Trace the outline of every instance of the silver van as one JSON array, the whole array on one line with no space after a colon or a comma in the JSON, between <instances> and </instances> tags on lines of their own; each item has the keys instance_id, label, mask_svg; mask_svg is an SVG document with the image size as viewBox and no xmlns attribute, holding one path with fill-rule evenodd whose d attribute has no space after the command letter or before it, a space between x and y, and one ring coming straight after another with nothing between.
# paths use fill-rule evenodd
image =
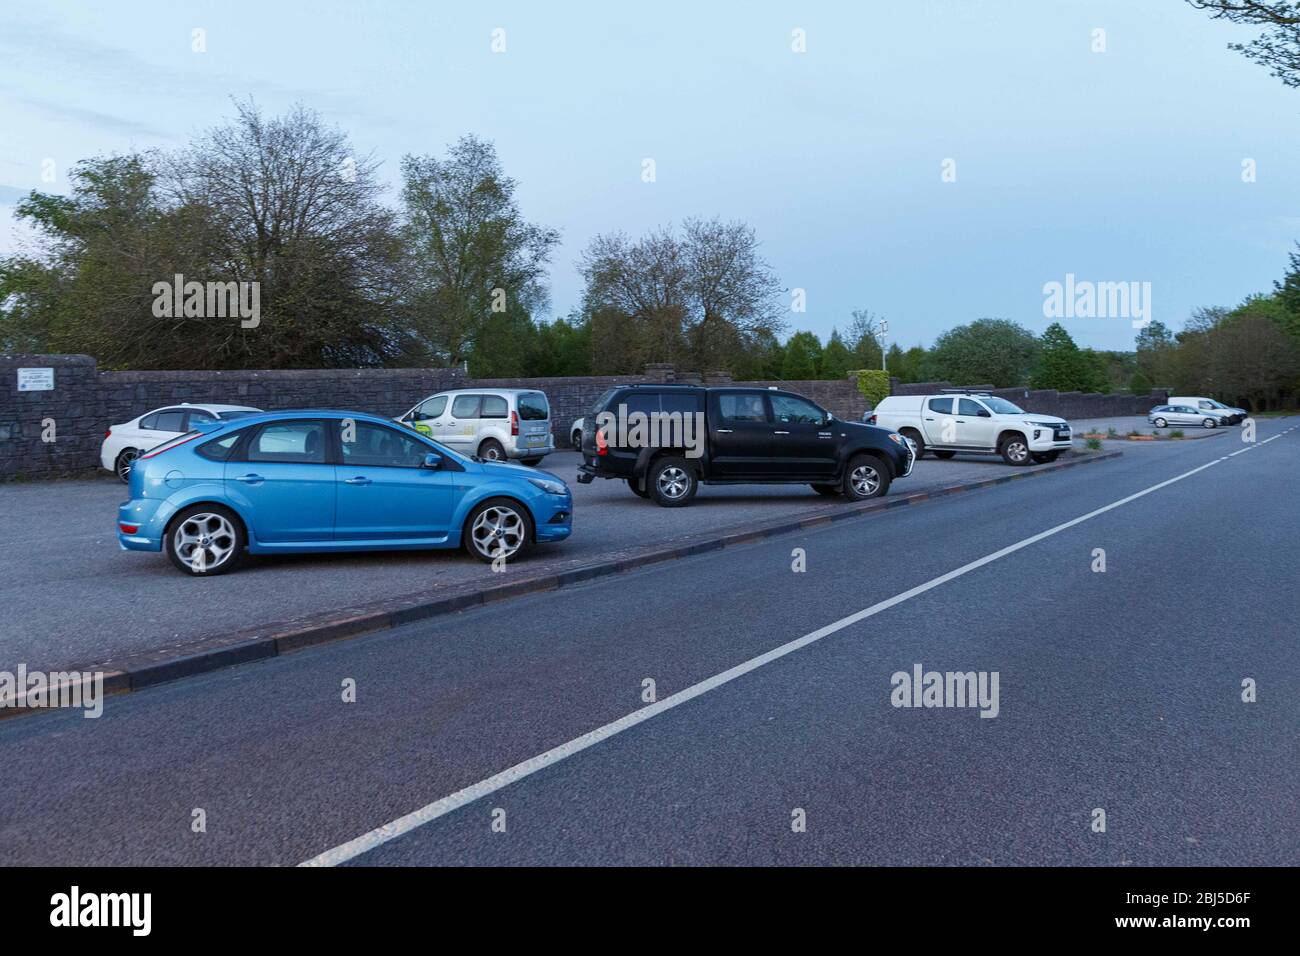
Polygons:
<instances>
[{"instance_id":1,"label":"silver van","mask_svg":"<svg viewBox=\"0 0 1300 956\"><path fill-rule=\"evenodd\" d=\"M551 428L549 401L543 391L525 389L473 388L443 391L429 396L395 420L463 454L494 461L515 459L526 465L535 465L555 449Z\"/></svg>"}]
</instances>

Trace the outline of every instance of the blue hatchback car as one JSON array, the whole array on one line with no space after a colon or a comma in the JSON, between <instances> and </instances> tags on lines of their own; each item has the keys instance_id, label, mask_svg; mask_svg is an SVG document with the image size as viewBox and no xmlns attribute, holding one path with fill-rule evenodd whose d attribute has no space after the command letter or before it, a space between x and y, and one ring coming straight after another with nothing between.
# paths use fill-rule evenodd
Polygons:
<instances>
[{"instance_id":1,"label":"blue hatchback car","mask_svg":"<svg viewBox=\"0 0 1300 956\"><path fill-rule=\"evenodd\" d=\"M235 569L246 552L258 554L463 547L482 561L510 560L532 543L564 540L572 530L572 496L565 482L552 474L519 465L469 458L384 418L357 412L306 410L265 413L205 425L142 454L130 467L130 499L118 508L118 539L124 550L165 551L177 568L191 575L215 575Z\"/></svg>"}]
</instances>

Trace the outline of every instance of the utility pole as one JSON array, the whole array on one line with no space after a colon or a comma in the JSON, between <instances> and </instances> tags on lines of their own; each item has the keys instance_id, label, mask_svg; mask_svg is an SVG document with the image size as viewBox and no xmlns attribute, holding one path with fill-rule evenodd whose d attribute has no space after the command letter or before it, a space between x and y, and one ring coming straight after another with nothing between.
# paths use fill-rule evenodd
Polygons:
<instances>
[{"instance_id":1,"label":"utility pole","mask_svg":"<svg viewBox=\"0 0 1300 956\"><path fill-rule=\"evenodd\" d=\"M882 371L887 371L885 342L886 334L888 331L888 324L887 320L882 320L880 324L880 345L882 353Z\"/></svg>"}]
</instances>

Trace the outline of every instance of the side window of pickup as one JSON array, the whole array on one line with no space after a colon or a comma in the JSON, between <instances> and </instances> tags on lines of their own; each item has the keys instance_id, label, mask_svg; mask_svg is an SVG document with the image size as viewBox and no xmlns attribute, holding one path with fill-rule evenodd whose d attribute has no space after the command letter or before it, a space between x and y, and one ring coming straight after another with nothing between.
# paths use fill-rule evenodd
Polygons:
<instances>
[{"instance_id":1,"label":"side window of pickup","mask_svg":"<svg viewBox=\"0 0 1300 956\"><path fill-rule=\"evenodd\" d=\"M805 424L820 425L824 417L820 409L810 402L792 396L778 395L772 395L770 399L772 404L775 421L781 424Z\"/></svg>"},{"instance_id":2,"label":"side window of pickup","mask_svg":"<svg viewBox=\"0 0 1300 956\"><path fill-rule=\"evenodd\" d=\"M731 393L719 395L719 408L724 419L733 422L767 422L767 417L764 398L761 394Z\"/></svg>"},{"instance_id":3,"label":"side window of pickup","mask_svg":"<svg viewBox=\"0 0 1300 956\"><path fill-rule=\"evenodd\" d=\"M927 408L930 412L945 415L951 415L953 407L953 399L950 397L930 398L927 403Z\"/></svg>"}]
</instances>

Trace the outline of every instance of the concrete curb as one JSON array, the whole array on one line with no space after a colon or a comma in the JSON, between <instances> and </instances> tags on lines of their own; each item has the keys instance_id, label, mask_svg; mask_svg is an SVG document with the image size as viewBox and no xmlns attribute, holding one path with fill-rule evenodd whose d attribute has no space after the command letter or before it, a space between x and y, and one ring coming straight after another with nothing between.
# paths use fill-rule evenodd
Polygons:
<instances>
[{"instance_id":1,"label":"concrete curb","mask_svg":"<svg viewBox=\"0 0 1300 956\"><path fill-rule=\"evenodd\" d=\"M868 516L949 496L1121 457L1121 450L1086 455L1029 470L1014 470L1002 476L909 495L888 497L854 504L837 504L795 518L770 521L742 529L706 532L680 543L617 554L588 565L549 572L495 586L463 585L434 601L419 597L382 601L378 605L340 610L305 621L249 629L175 648L163 649L82 668L60 668L65 671L104 672L104 695L126 693L234 665L275 657L285 653L399 627L406 624L528 594L550 591L601 577L863 516ZM33 712L35 708L0 708L0 719Z\"/></svg>"}]
</instances>

